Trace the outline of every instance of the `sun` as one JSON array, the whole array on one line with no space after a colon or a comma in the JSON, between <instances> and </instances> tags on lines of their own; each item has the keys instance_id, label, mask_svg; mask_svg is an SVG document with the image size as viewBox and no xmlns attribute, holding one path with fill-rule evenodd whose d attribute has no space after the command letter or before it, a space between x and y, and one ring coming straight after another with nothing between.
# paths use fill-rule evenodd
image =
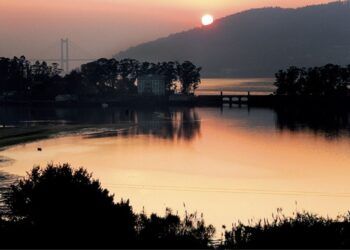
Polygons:
<instances>
[{"instance_id":1,"label":"sun","mask_svg":"<svg viewBox=\"0 0 350 250\"><path fill-rule=\"evenodd\" d=\"M207 15L203 15L201 19L202 23L202 25L206 26L212 24L214 21L214 19L212 15L206 14Z\"/></svg>"}]
</instances>

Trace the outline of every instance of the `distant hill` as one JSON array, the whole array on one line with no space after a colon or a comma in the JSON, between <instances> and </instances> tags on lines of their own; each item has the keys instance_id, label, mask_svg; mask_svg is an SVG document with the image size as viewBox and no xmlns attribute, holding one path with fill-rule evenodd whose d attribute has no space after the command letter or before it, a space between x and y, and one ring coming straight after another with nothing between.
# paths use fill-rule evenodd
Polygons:
<instances>
[{"instance_id":1,"label":"distant hill","mask_svg":"<svg viewBox=\"0 0 350 250\"><path fill-rule=\"evenodd\" d=\"M115 58L131 58L150 61L190 60L203 67L204 76L217 76L226 77L230 76L243 77L271 76L278 70L291 65L302 66L311 66L322 65L327 63L350 64L350 1L339 1L327 4L311 6L296 9L266 8L249 10L217 20L213 25L175 34L128 49L117 54Z\"/></svg>"}]
</instances>

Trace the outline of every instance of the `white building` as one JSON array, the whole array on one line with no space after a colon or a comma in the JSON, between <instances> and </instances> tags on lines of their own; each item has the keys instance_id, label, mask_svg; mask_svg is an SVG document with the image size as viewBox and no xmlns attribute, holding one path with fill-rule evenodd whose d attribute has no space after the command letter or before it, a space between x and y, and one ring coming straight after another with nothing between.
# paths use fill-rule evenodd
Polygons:
<instances>
[{"instance_id":1,"label":"white building","mask_svg":"<svg viewBox=\"0 0 350 250\"><path fill-rule=\"evenodd\" d=\"M160 75L155 75L149 74L151 75L144 75L140 76L137 80L138 94L141 95L153 95L162 96L166 94L166 84L164 76Z\"/></svg>"}]
</instances>

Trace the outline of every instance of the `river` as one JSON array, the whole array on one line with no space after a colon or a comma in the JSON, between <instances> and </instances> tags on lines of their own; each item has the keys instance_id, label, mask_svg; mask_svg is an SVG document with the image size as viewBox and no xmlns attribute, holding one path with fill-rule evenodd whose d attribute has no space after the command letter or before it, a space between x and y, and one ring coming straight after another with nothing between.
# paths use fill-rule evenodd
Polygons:
<instances>
[{"instance_id":1,"label":"river","mask_svg":"<svg viewBox=\"0 0 350 250\"><path fill-rule=\"evenodd\" d=\"M163 215L167 206L182 215L185 211L203 213L206 221L216 226L219 231L222 225L230 226L239 220L246 222L250 219L270 218L277 208L283 208L285 213L289 215L296 211L306 210L324 215L335 216L347 212L350 206L350 158L349 113L329 114L322 111L316 112L249 108L244 107L202 108L156 108L152 109L102 108L74 108L70 109L48 108L0 108L2 123L8 127L65 126L76 124L89 125L89 129L83 129L73 133L64 133L42 140L20 144L3 149L0 154L4 159L13 159L3 164L0 172L12 175L22 176L35 165L45 166L48 162L59 163L69 162L74 167L84 167L101 181L102 185L114 193L116 201L128 198L136 211L156 212ZM119 124L123 124L123 128L113 128Z\"/></svg>"}]
</instances>

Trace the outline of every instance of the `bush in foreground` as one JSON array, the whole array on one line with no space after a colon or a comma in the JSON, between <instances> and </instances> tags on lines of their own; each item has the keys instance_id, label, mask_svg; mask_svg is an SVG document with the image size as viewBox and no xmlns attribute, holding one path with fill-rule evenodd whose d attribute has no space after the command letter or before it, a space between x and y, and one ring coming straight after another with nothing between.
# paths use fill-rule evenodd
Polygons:
<instances>
[{"instance_id":1,"label":"bush in foreground","mask_svg":"<svg viewBox=\"0 0 350 250\"><path fill-rule=\"evenodd\" d=\"M210 225L206 228L203 218L198 218L196 213L192 214L186 214L184 219L182 220L176 215L172 214L172 210L167 209L165 217L160 217L153 213L149 218L144 214L139 214L137 223L138 233L138 240L142 243L140 247L149 248L179 248L202 249L209 247L215 232L215 228Z\"/></svg>"},{"instance_id":2,"label":"bush in foreground","mask_svg":"<svg viewBox=\"0 0 350 250\"><path fill-rule=\"evenodd\" d=\"M115 203L113 195L109 194L108 190L102 188L99 180L94 180L88 172L82 168L74 170L67 164L55 166L51 164L44 169L37 167L31 170L25 178L12 185L5 195L5 208L0 215L0 248L168 248L187 248L198 249L211 248L215 231L213 226L206 226L203 219L195 214L187 214L182 219L168 208L164 217L154 214L148 216L144 213L138 214L134 213L128 201ZM248 224L239 223L225 233L225 238L217 248L228 249L278 248L350 248L350 214L335 219L325 218L305 212L296 214L291 217L284 216L280 209L271 222L266 220Z\"/></svg>"},{"instance_id":3,"label":"bush in foreground","mask_svg":"<svg viewBox=\"0 0 350 250\"><path fill-rule=\"evenodd\" d=\"M144 214L136 215L128 202L115 203L113 195L109 194L108 190L102 188L99 180L94 180L88 172L81 168L74 171L68 164L56 165L49 164L45 169L33 168L24 179L18 181L5 195L5 202L7 206L7 213L0 216L0 233L2 237L0 247L17 248L143 248L155 248L159 247L170 248L207 248L215 230L212 226L206 227L202 218L198 220L195 216L186 216L184 220L168 211L164 218L152 214L149 218Z\"/></svg>"},{"instance_id":4,"label":"bush in foreground","mask_svg":"<svg viewBox=\"0 0 350 250\"><path fill-rule=\"evenodd\" d=\"M290 249L298 249L302 248L306 249L321 248L319 249L338 248L350 248L350 214L335 219L325 218L312 214L306 212L298 213L291 217L284 216L281 210L278 210L278 214L274 216L272 221L264 220L250 225L246 225L239 223L232 228L232 231L225 232L225 243L219 248L232 249L245 249L268 248L273 249L277 248Z\"/></svg>"},{"instance_id":5,"label":"bush in foreground","mask_svg":"<svg viewBox=\"0 0 350 250\"><path fill-rule=\"evenodd\" d=\"M50 164L43 170L38 167L33 168L26 178L20 180L17 184L12 185L6 196L6 202L10 212L8 217L15 225L28 228L30 233L24 236L30 244L48 246L52 244L56 247L67 247L69 242L73 246L84 246L88 247L105 243L110 244L117 239L122 245L134 238L134 227L136 219L128 202L113 203L114 196L109 194L108 190L102 188L99 181L94 179L83 169L74 170L67 164L56 166ZM83 242L80 236L84 236L87 240ZM35 235L40 235L41 239L34 236Z\"/></svg>"}]
</instances>

